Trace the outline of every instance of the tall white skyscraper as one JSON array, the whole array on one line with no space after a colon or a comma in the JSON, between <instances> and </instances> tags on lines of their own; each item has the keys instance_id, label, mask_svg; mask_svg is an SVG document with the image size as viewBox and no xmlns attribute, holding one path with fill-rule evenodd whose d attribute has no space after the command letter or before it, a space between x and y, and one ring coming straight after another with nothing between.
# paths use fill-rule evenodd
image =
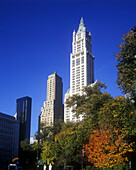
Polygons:
<instances>
[{"instance_id":1,"label":"tall white skyscraper","mask_svg":"<svg viewBox=\"0 0 136 170\"><path fill-rule=\"evenodd\" d=\"M70 56L70 88L65 95L65 101L69 96L73 96L74 94L78 94L82 95L82 90L84 86L88 86L90 84L94 82L94 58L92 55L92 49L91 38L91 34L86 31L86 28L84 24L83 18L81 18L81 19L77 33L74 30L73 34L72 51L72 52ZM74 122L82 120L84 118L81 116L75 119L73 112L72 114L71 108L67 108L66 105L67 104L64 104L64 120L65 122L70 121L74 121Z\"/></svg>"},{"instance_id":2,"label":"tall white skyscraper","mask_svg":"<svg viewBox=\"0 0 136 170\"><path fill-rule=\"evenodd\" d=\"M55 122L58 119L62 119L64 118L64 114L62 101L63 97L63 87L62 78L57 75L55 71L54 73L48 76L47 85L47 101L44 102L44 106L41 109L40 119L40 123L42 123L46 126L52 126Z\"/></svg>"}]
</instances>

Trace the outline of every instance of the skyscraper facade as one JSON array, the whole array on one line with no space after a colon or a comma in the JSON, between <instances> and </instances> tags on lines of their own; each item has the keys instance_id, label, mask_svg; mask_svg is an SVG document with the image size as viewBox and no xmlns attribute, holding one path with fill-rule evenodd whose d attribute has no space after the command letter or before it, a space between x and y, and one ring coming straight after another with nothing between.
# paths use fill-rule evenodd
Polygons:
<instances>
[{"instance_id":1,"label":"skyscraper facade","mask_svg":"<svg viewBox=\"0 0 136 170\"><path fill-rule=\"evenodd\" d=\"M18 157L19 141L19 121L15 120L16 119L12 116L2 113L0 113L0 169L7 169L7 167L5 167L9 161L10 161L14 158Z\"/></svg>"},{"instance_id":2,"label":"skyscraper facade","mask_svg":"<svg viewBox=\"0 0 136 170\"><path fill-rule=\"evenodd\" d=\"M16 118L19 122L20 126L19 130L20 132L19 131L20 136L19 137L19 141L21 141L27 139L30 141L30 137L31 121L31 112L32 98L31 98L27 96L27 97L20 98L16 100Z\"/></svg>"},{"instance_id":3,"label":"skyscraper facade","mask_svg":"<svg viewBox=\"0 0 136 170\"><path fill-rule=\"evenodd\" d=\"M94 82L94 58L92 55L92 49L91 38L91 34L86 31L86 28L84 24L83 18L81 18L81 19L78 30L76 33L74 30L73 34L72 51L72 52L70 56L70 88L66 94L65 95L65 101L70 96L74 96L72 95L77 94L82 95L83 92L82 91L83 87L87 86L92 83ZM83 119L83 115L79 116L78 118L74 117L74 113L72 113L71 108L67 108L66 104L64 104L64 120L65 122L69 121L73 121L73 122L82 120Z\"/></svg>"},{"instance_id":4,"label":"skyscraper facade","mask_svg":"<svg viewBox=\"0 0 136 170\"><path fill-rule=\"evenodd\" d=\"M48 76L47 85L47 101L44 102L44 106L41 109L40 120L39 122L44 124L44 126L51 126L59 119L64 119L64 110L63 112L64 107L62 103L63 97L63 87L62 78L60 76L59 77L55 71L54 73Z\"/></svg>"}]
</instances>

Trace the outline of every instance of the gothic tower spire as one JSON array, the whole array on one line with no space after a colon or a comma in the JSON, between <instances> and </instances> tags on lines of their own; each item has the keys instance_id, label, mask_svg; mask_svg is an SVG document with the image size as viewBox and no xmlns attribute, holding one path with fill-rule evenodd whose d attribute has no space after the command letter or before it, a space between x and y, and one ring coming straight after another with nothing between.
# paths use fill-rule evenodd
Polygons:
<instances>
[{"instance_id":1,"label":"gothic tower spire","mask_svg":"<svg viewBox=\"0 0 136 170\"><path fill-rule=\"evenodd\" d=\"M85 26L84 23L83 16L80 21L80 22L79 26L78 31L82 31Z\"/></svg>"},{"instance_id":2,"label":"gothic tower spire","mask_svg":"<svg viewBox=\"0 0 136 170\"><path fill-rule=\"evenodd\" d=\"M92 55L92 51L91 36L86 29L84 23L83 18L81 18L78 30L76 33L74 30L73 34L72 51L72 52L70 56L70 88L65 95L65 101L66 101L67 98L76 94L80 95L84 94L83 93L82 89L86 86L90 85L90 84L94 83L94 58ZM64 107L64 120L65 122L69 121L78 122L76 121L80 121L85 117L82 115L78 116L80 117L75 117L73 111L72 113L72 108L68 108L65 102Z\"/></svg>"}]
</instances>

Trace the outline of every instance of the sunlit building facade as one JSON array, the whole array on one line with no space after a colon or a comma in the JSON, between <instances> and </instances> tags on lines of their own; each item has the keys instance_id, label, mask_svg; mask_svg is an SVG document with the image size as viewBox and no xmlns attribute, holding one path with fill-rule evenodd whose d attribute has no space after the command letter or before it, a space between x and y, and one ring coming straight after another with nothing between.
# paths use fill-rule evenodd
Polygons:
<instances>
[{"instance_id":1,"label":"sunlit building facade","mask_svg":"<svg viewBox=\"0 0 136 170\"><path fill-rule=\"evenodd\" d=\"M64 106L62 102L63 98L63 87L62 78L60 76L59 77L55 71L54 73L48 76L47 85L47 101L44 101L44 105L41 109L41 113L39 119L39 123L44 125L46 127L51 126L59 119L65 120L64 119Z\"/></svg>"},{"instance_id":2,"label":"sunlit building facade","mask_svg":"<svg viewBox=\"0 0 136 170\"><path fill-rule=\"evenodd\" d=\"M65 99L64 101L70 96L74 96L72 95L77 94L82 95L83 92L82 91L83 87L87 86L92 83L94 83L94 58L92 55L92 49L91 38L91 34L86 31L86 28L84 24L83 18L81 18L81 19L78 30L76 33L74 30L73 34L72 51L72 52L70 56L70 88L65 95ZM66 104L64 103L64 120L65 122L70 121L77 122L75 121L80 121L83 119L83 115L79 116L78 118L73 115L75 114L71 112L72 108L67 108Z\"/></svg>"}]
</instances>

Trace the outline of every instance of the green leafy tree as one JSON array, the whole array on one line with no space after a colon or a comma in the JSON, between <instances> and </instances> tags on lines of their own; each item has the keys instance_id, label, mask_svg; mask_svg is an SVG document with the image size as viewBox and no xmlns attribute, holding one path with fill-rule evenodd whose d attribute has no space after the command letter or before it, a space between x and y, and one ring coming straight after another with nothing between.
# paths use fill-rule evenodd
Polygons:
<instances>
[{"instance_id":1,"label":"green leafy tree","mask_svg":"<svg viewBox=\"0 0 136 170\"><path fill-rule=\"evenodd\" d=\"M36 131L35 138L42 144L45 140L49 140L50 139L50 135L48 135L52 133L50 133L51 131L51 127L46 127L44 123L41 123L40 125L40 129L37 133Z\"/></svg>"},{"instance_id":2,"label":"green leafy tree","mask_svg":"<svg viewBox=\"0 0 136 170\"><path fill-rule=\"evenodd\" d=\"M46 163L48 166L51 162L51 164L54 164L55 156L56 155L54 145L55 147L55 143L54 142L44 141L42 147L41 159L45 162L43 163Z\"/></svg>"},{"instance_id":3,"label":"green leafy tree","mask_svg":"<svg viewBox=\"0 0 136 170\"><path fill-rule=\"evenodd\" d=\"M115 129L117 131L122 133L123 131L126 135L126 137L127 137L131 140L134 135L135 137L136 133L136 129L135 125L136 119L136 112L135 108L134 103L127 99L122 96L119 96L114 98L108 102L102 107L101 108L99 112L99 127L106 130L107 129L111 130Z\"/></svg>"},{"instance_id":4,"label":"green leafy tree","mask_svg":"<svg viewBox=\"0 0 136 170\"><path fill-rule=\"evenodd\" d=\"M98 114L99 110L100 112L101 107L112 99L111 95L104 91L106 88L105 84L100 82L101 81L97 81L97 83L92 86L88 86L83 89L83 95L75 95L69 98L68 97L67 103L66 101L68 107L73 107L73 112L74 112L76 117L78 117L80 115L84 115L84 120L83 118L82 122L77 123L77 127L78 133L77 137L78 143L80 140L80 143L84 144L89 141L89 138L92 131L96 128L98 128L99 123Z\"/></svg>"},{"instance_id":5,"label":"green leafy tree","mask_svg":"<svg viewBox=\"0 0 136 170\"><path fill-rule=\"evenodd\" d=\"M20 162L23 166L23 168L27 166L26 164L28 164L30 159L30 155L31 149L29 142L29 140L27 139L22 141L21 140L20 145L19 154Z\"/></svg>"},{"instance_id":6,"label":"green leafy tree","mask_svg":"<svg viewBox=\"0 0 136 170\"><path fill-rule=\"evenodd\" d=\"M22 141L21 140L20 147L21 145L20 154L20 162L24 168L34 168L36 166L37 160L37 154L38 148L40 151L40 147L36 141L34 144L30 145L29 140L27 139Z\"/></svg>"},{"instance_id":7,"label":"green leafy tree","mask_svg":"<svg viewBox=\"0 0 136 170\"><path fill-rule=\"evenodd\" d=\"M42 144L44 141L50 141L50 142L54 141L54 138L56 134L60 131L63 123L63 120L62 119L58 119L53 125L48 127L43 123L40 124L40 131L35 134L36 139Z\"/></svg>"},{"instance_id":8,"label":"green leafy tree","mask_svg":"<svg viewBox=\"0 0 136 170\"><path fill-rule=\"evenodd\" d=\"M29 141L30 140L26 139L22 141L21 141L20 145L22 150L25 151L30 151L31 149L29 142Z\"/></svg>"},{"instance_id":9,"label":"green leafy tree","mask_svg":"<svg viewBox=\"0 0 136 170\"><path fill-rule=\"evenodd\" d=\"M78 95L78 94L68 98L66 102L67 106L68 107L72 107L73 109L72 111L74 112L76 117L77 117L82 114L83 114L85 118L87 118L93 115L94 117L95 115L95 113L100 109L102 105L112 98L107 92L102 93L102 90L106 89L106 88L105 84L99 81L92 87L93 86L88 86L83 89L83 95Z\"/></svg>"},{"instance_id":10,"label":"green leafy tree","mask_svg":"<svg viewBox=\"0 0 136 170\"><path fill-rule=\"evenodd\" d=\"M55 138L56 146L56 156L58 164L59 165L64 165L64 169L66 169L66 165L74 165L79 166L81 163L82 157L81 153L82 149L82 144L77 141L78 132L74 123L68 122L70 123L63 124L62 130L57 134L56 134Z\"/></svg>"},{"instance_id":11,"label":"green leafy tree","mask_svg":"<svg viewBox=\"0 0 136 170\"><path fill-rule=\"evenodd\" d=\"M59 119L52 125L54 126L47 127L43 124L41 125L42 129L40 133L36 135L39 140L39 145L41 145L41 152L39 153L41 157L41 158L48 166L51 162L51 164L54 164L56 160L56 150L55 135L60 132L60 131L62 127L63 121L60 119Z\"/></svg>"},{"instance_id":12,"label":"green leafy tree","mask_svg":"<svg viewBox=\"0 0 136 170\"><path fill-rule=\"evenodd\" d=\"M117 84L118 84L120 89L124 91L122 92L126 94L129 93L131 97L136 103L136 26L134 30L133 29L126 34L123 35L123 40L119 46L118 46L120 50L119 51L115 56L116 56L117 63L118 62L116 66L118 70L117 75Z\"/></svg>"},{"instance_id":13,"label":"green leafy tree","mask_svg":"<svg viewBox=\"0 0 136 170\"><path fill-rule=\"evenodd\" d=\"M118 134L119 135L123 135L123 139L122 140L132 146L134 152L135 150L135 145L134 145L136 133L135 123L136 121L136 112L135 108L134 103L129 100L130 99L126 99L122 96L119 96L115 98L112 98L110 94L107 92L102 91L102 89L106 87L105 84L98 82L92 88L91 86L85 87L83 96L77 95L73 96L68 99L67 101L67 105L74 108L73 111L75 114L75 116L79 116L81 114L85 115L84 116L84 120L78 124L77 128L78 130L77 141L83 144L87 144L88 141L94 130L102 130L104 131L108 129L113 135L114 136L117 132ZM115 132L115 134L112 133Z\"/></svg>"}]
</instances>

